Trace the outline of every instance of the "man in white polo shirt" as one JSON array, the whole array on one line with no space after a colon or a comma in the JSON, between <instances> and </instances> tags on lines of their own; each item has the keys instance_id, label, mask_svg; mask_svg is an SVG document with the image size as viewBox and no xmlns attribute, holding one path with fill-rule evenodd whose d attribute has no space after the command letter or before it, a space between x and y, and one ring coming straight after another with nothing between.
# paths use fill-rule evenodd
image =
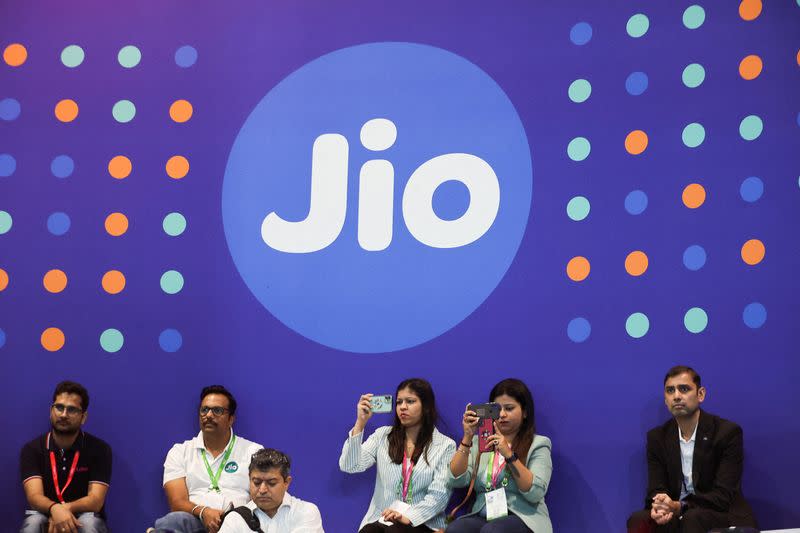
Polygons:
<instances>
[{"instance_id":1,"label":"man in white polo shirt","mask_svg":"<svg viewBox=\"0 0 800 533\"><path fill-rule=\"evenodd\" d=\"M248 533L252 531L260 531L264 533L324 533L321 516L317 506L290 495L287 491L292 479L290 475L290 459L285 453L272 449L262 449L253 455L249 467L251 501L246 506L240 507L226 514L219 533Z\"/></svg>"},{"instance_id":2,"label":"man in white polo shirt","mask_svg":"<svg viewBox=\"0 0 800 533\"><path fill-rule=\"evenodd\" d=\"M236 401L231 393L219 384L203 388L200 397L199 414L200 432L195 438L174 445L167 455L164 465L163 485L171 512L155 521L155 531L161 533L216 533L221 525L221 518L225 511L245 504L249 499L249 487L248 470L251 456L262 446L234 434L232 427L235 420Z\"/></svg>"}]
</instances>

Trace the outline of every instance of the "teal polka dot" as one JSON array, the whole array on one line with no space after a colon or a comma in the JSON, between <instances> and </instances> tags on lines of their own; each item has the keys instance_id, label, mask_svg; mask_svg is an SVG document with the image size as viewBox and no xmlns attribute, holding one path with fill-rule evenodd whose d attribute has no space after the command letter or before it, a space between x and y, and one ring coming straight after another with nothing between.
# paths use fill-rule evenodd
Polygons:
<instances>
[{"instance_id":1,"label":"teal polka dot","mask_svg":"<svg viewBox=\"0 0 800 533\"><path fill-rule=\"evenodd\" d=\"M176 294L181 291L184 285L184 279L180 272L173 270L165 272L161 277L160 282L161 289L168 294Z\"/></svg>"},{"instance_id":2,"label":"teal polka dot","mask_svg":"<svg viewBox=\"0 0 800 533\"><path fill-rule=\"evenodd\" d=\"M567 203L567 213L570 219L574 221L582 221L589 215L590 209L590 203L588 199L582 196L575 196Z\"/></svg>"},{"instance_id":3,"label":"teal polka dot","mask_svg":"<svg viewBox=\"0 0 800 533\"><path fill-rule=\"evenodd\" d=\"M577 137L572 139L568 145L567 150L568 156L574 161L582 161L587 158L591 150L590 142L585 137Z\"/></svg>"},{"instance_id":4,"label":"teal polka dot","mask_svg":"<svg viewBox=\"0 0 800 533\"><path fill-rule=\"evenodd\" d=\"M141 60L141 52L136 46L128 45L119 50L118 56L118 60L121 66L128 68L133 68L137 66Z\"/></svg>"},{"instance_id":5,"label":"teal polka dot","mask_svg":"<svg viewBox=\"0 0 800 533\"><path fill-rule=\"evenodd\" d=\"M700 5L691 5L683 12L683 23L685 27L692 30L701 27L705 20L705 11Z\"/></svg>"},{"instance_id":6,"label":"teal polka dot","mask_svg":"<svg viewBox=\"0 0 800 533\"><path fill-rule=\"evenodd\" d=\"M11 216L8 212L0 210L0 235L7 233L11 228L13 224L13 221Z\"/></svg>"},{"instance_id":7,"label":"teal polka dot","mask_svg":"<svg viewBox=\"0 0 800 533\"><path fill-rule=\"evenodd\" d=\"M682 73L682 80L685 86L691 88L695 88L699 86L704 82L705 76L705 71L703 66L697 63L692 63L685 67Z\"/></svg>"},{"instance_id":8,"label":"teal polka dot","mask_svg":"<svg viewBox=\"0 0 800 533\"><path fill-rule=\"evenodd\" d=\"M740 122L739 132L742 138L748 141L752 141L760 136L763 130L763 123L760 117L753 115L749 115Z\"/></svg>"},{"instance_id":9,"label":"teal polka dot","mask_svg":"<svg viewBox=\"0 0 800 533\"><path fill-rule=\"evenodd\" d=\"M627 32L631 37L638 38L646 34L649 28L649 18L645 15L640 13L632 16L628 21L626 27Z\"/></svg>"},{"instance_id":10,"label":"teal polka dot","mask_svg":"<svg viewBox=\"0 0 800 533\"><path fill-rule=\"evenodd\" d=\"M114 104L112 111L112 115L117 122L124 123L130 122L135 117L136 111L135 105L130 100L120 100Z\"/></svg>"},{"instance_id":11,"label":"teal polka dot","mask_svg":"<svg viewBox=\"0 0 800 533\"><path fill-rule=\"evenodd\" d=\"M684 317L684 324L687 330L692 333L700 333L706 329L708 322L708 317L706 313L702 308L694 307L687 311Z\"/></svg>"},{"instance_id":12,"label":"teal polka dot","mask_svg":"<svg viewBox=\"0 0 800 533\"><path fill-rule=\"evenodd\" d=\"M165 233L170 236L177 236L182 234L185 230L187 224L184 216L178 212L172 212L165 216L163 220L162 226Z\"/></svg>"},{"instance_id":13,"label":"teal polka dot","mask_svg":"<svg viewBox=\"0 0 800 533\"><path fill-rule=\"evenodd\" d=\"M569 98L576 103L581 103L586 101L590 97L592 89L590 82L584 79L577 79L570 84L568 91Z\"/></svg>"},{"instance_id":14,"label":"teal polka dot","mask_svg":"<svg viewBox=\"0 0 800 533\"><path fill-rule=\"evenodd\" d=\"M100 345L106 352L115 353L121 349L124 343L124 338L122 333L116 329L110 328L103 331L100 337Z\"/></svg>"},{"instance_id":15,"label":"teal polka dot","mask_svg":"<svg viewBox=\"0 0 800 533\"><path fill-rule=\"evenodd\" d=\"M625 326L628 335L634 338L641 338L647 334L650 326L649 319L644 313L638 312L632 314L627 318Z\"/></svg>"},{"instance_id":16,"label":"teal polka dot","mask_svg":"<svg viewBox=\"0 0 800 533\"><path fill-rule=\"evenodd\" d=\"M682 136L683 143L688 147L695 148L699 146L704 142L705 136L705 131L703 126L698 123L690 123L683 129Z\"/></svg>"},{"instance_id":17,"label":"teal polka dot","mask_svg":"<svg viewBox=\"0 0 800 533\"><path fill-rule=\"evenodd\" d=\"M85 55L84 51L79 45L69 45L62 50L61 57L61 61L66 67L73 68L77 67L84 61Z\"/></svg>"}]
</instances>

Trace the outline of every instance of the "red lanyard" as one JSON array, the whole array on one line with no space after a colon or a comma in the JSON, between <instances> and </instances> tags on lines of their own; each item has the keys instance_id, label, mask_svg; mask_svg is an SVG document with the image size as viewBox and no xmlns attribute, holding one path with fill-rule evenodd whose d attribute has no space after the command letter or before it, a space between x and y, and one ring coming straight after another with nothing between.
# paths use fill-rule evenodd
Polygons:
<instances>
[{"instance_id":1,"label":"red lanyard","mask_svg":"<svg viewBox=\"0 0 800 533\"><path fill-rule=\"evenodd\" d=\"M500 453L494 451L493 455L494 455L492 463L492 486L493 488L497 486L497 480L502 470L505 465L505 460Z\"/></svg>"},{"instance_id":2,"label":"red lanyard","mask_svg":"<svg viewBox=\"0 0 800 533\"><path fill-rule=\"evenodd\" d=\"M404 453L402 468L403 483L402 488L402 500L407 502L407 496L409 491L411 476L413 470L414 464L404 451Z\"/></svg>"},{"instance_id":3,"label":"red lanyard","mask_svg":"<svg viewBox=\"0 0 800 533\"><path fill-rule=\"evenodd\" d=\"M61 503L65 502L63 495L73 479L77 466L80 454L80 451L76 451L72 463L66 482L62 490L60 487L58 480L58 474L55 455L53 451L49 451L52 475L56 496ZM47 443L49 448L50 435L48 432Z\"/></svg>"}]
</instances>

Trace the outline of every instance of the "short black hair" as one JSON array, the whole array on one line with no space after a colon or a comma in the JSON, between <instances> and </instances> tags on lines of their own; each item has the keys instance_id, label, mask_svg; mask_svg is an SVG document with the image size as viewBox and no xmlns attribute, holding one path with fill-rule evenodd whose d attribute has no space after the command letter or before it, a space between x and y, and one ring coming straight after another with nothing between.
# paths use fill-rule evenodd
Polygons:
<instances>
[{"instance_id":1,"label":"short black hair","mask_svg":"<svg viewBox=\"0 0 800 533\"><path fill-rule=\"evenodd\" d=\"M291 460L288 455L278 450L267 448L262 448L250 457L249 474L256 470L264 472L278 467L282 476L285 481L288 477L290 473Z\"/></svg>"},{"instance_id":2,"label":"short black hair","mask_svg":"<svg viewBox=\"0 0 800 533\"><path fill-rule=\"evenodd\" d=\"M692 368L688 366L678 365L669 369L664 379L664 384L666 384L667 380L685 373L689 374L699 390L701 386L701 378L699 374Z\"/></svg>"},{"instance_id":3,"label":"short black hair","mask_svg":"<svg viewBox=\"0 0 800 533\"><path fill-rule=\"evenodd\" d=\"M210 394L217 394L226 396L229 402L228 410L230 415L234 415L237 407L237 403L231 392L221 385L211 385L203 388L200 395L200 404L202 404L203 399Z\"/></svg>"},{"instance_id":4,"label":"short black hair","mask_svg":"<svg viewBox=\"0 0 800 533\"><path fill-rule=\"evenodd\" d=\"M57 384L54 391L52 401L55 402L56 398L61 394L75 394L81 397L81 407L84 412L88 410L89 402L89 395L87 389L79 383L66 380Z\"/></svg>"}]
</instances>

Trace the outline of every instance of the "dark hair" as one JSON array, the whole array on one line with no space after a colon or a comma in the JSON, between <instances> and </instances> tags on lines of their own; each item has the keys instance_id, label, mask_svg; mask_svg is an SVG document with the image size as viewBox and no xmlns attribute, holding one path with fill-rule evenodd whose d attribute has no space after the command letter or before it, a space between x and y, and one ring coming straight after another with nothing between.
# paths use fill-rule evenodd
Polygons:
<instances>
[{"instance_id":1,"label":"dark hair","mask_svg":"<svg viewBox=\"0 0 800 533\"><path fill-rule=\"evenodd\" d=\"M701 378L699 374L692 368L687 366L680 365L670 368L664 378L664 385L668 379L678 376L685 373L689 374L699 390L701 386Z\"/></svg>"},{"instance_id":2,"label":"dark hair","mask_svg":"<svg viewBox=\"0 0 800 533\"><path fill-rule=\"evenodd\" d=\"M89 402L89 394L85 387L76 382L70 381L62 381L56 385L53 395L53 402L55 402L57 396L61 394L75 394L81 397L81 407L84 412L88 410Z\"/></svg>"},{"instance_id":3,"label":"dark hair","mask_svg":"<svg viewBox=\"0 0 800 533\"><path fill-rule=\"evenodd\" d=\"M426 463L428 460L428 449L432 441L433 433L438 416L435 404L435 395L429 382L420 378L411 378L403 381L397 386L396 394L407 388L420 398L422 413L421 427L416 439L414 451L412 457L412 462L417 463L420 456L424 451ZM388 453L394 463L401 465L405 450L405 429L402 425L395 409L393 426L388 435Z\"/></svg>"},{"instance_id":4,"label":"dark hair","mask_svg":"<svg viewBox=\"0 0 800 533\"><path fill-rule=\"evenodd\" d=\"M513 378L509 378L501 381L494 386L489 395L489 401L492 402L499 396L506 395L510 396L520 404L523 410L523 418L516 438L511 450L517 454L524 463L533 440L536 431L535 420L535 407L531 392L524 382L518 379Z\"/></svg>"},{"instance_id":5,"label":"dark hair","mask_svg":"<svg viewBox=\"0 0 800 533\"><path fill-rule=\"evenodd\" d=\"M280 472L284 480L288 478L290 471L291 461L288 455L280 451L269 448L262 448L252 455L249 467L249 474L256 470L263 472L276 468L280 468Z\"/></svg>"},{"instance_id":6,"label":"dark hair","mask_svg":"<svg viewBox=\"0 0 800 533\"><path fill-rule=\"evenodd\" d=\"M229 402L229 415L235 415L237 403L233 396L224 386L218 385L211 385L203 388L200 395L200 404L202 404L203 399L210 394L217 394L226 396Z\"/></svg>"}]
</instances>

